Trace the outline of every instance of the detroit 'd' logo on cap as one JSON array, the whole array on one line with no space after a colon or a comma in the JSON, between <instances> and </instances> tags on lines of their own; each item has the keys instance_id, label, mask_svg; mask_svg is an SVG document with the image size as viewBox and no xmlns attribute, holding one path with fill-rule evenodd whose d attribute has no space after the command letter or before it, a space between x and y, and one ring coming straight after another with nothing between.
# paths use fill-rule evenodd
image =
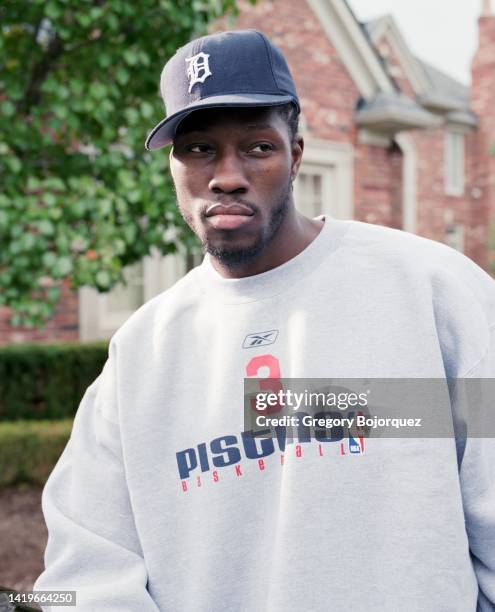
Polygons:
<instances>
[{"instance_id":1,"label":"detroit 'd' logo on cap","mask_svg":"<svg viewBox=\"0 0 495 612\"><path fill-rule=\"evenodd\" d=\"M190 83L188 92L191 93L192 88L195 83L203 83L206 79L208 77L212 75L209 66L209 55L202 52L186 59L187 68L186 72Z\"/></svg>"}]
</instances>

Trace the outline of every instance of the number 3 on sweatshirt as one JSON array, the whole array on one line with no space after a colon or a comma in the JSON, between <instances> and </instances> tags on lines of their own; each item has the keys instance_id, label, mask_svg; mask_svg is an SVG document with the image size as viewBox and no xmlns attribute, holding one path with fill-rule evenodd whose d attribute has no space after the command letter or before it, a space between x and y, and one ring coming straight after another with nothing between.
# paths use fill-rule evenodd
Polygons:
<instances>
[{"instance_id":1,"label":"number 3 on sweatshirt","mask_svg":"<svg viewBox=\"0 0 495 612\"><path fill-rule=\"evenodd\" d=\"M265 392L270 392L278 394L283 388L282 384L280 380L281 376L279 360L273 355L269 354L254 356L248 363L246 367L246 377L258 377L263 379L259 382L260 391ZM280 411L282 407L278 403L263 410L263 414L272 414ZM260 377L260 371L265 368L268 369L268 377ZM254 397L251 401L252 411L259 412L255 404Z\"/></svg>"}]
</instances>

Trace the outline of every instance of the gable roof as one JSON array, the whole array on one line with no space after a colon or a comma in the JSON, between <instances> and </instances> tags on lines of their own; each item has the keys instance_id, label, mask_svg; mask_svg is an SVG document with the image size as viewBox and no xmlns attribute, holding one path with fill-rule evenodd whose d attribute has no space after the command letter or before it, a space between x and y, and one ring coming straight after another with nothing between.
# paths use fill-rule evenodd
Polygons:
<instances>
[{"instance_id":1,"label":"gable roof","mask_svg":"<svg viewBox=\"0 0 495 612\"><path fill-rule=\"evenodd\" d=\"M370 43L346 0L308 0L308 4L316 16L323 30L336 50L341 60L363 98L370 99L379 91L392 92L396 90L396 86L385 69L382 61Z\"/></svg>"},{"instance_id":2,"label":"gable roof","mask_svg":"<svg viewBox=\"0 0 495 612\"><path fill-rule=\"evenodd\" d=\"M411 53L392 16L385 16L365 24L358 20L347 0L307 0L326 34L333 45L361 95L356 112L356 120L360 125L393 134L405 129L421 128L438 124L439 117L429 110L439 109L443 112L456 112L454 121L471 125L477 120L469 110L469 100L459 88L460 84L446 75L441 78L436 69L429 69ZM385 60L380 54L375 43L383 28L392 38L404 70L416 93L414 98L405 96L390 71ZM452 97L452 88L458 93Z\"/></svg>"},{"instance_id":3,"label":"gable roof","mask_svg":"<svg viewBox=\"0 0 495 612\"><path fill-rule=\"evenodd\" d=\"M428 82L424 72L414 56L411 52L406 41L398 27L394 19L391 15L385 15L370 22L362 24L363 29L368 33L371 43L376 49L379 54L378 43L385 37L394 51L407 79L417 94L423 92L428 86ZM386 64L387 73L389 69Z\"/></svg>"},{"instance_id":4,"label":"gable roof","mask_svg":"<svg viewBox=\"0 0 495 612\"><path fill-rule=\"evenodd\" d=\"M437 98L439 102L443 100L444 104L449 106L453 105L457 108L465 110L469 108L469 96L470 92L469 88L441 70L418 58L416 58L418 62L422 67L429 80L430 86L429 90L423 94L430 98Z\"/></svg>"},{"instance_id":5,"label":"gable roof","mask_svg":"<svg viewBox=\"0 0 495 612\"><path fill-rule=\"evenodd\" d=\"M367 32L375 48L383 36L387 37L397 53L398 59L405 74L416 92L418 99L424 106L446 110L469 111L469 88L441 70L413 55L408 46L394 19L391 15L385 15L361 24Z\"/></svg>"}]
</instances>

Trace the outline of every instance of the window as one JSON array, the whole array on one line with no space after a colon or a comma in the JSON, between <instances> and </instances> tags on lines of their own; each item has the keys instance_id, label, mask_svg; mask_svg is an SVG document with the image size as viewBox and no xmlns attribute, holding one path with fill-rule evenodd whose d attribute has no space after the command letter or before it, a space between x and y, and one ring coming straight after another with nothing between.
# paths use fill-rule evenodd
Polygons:
<instances>
[{"instance_id":1,"label":"window","mask_svg":"<svg viewBox=\"0 0 495 612\"><path fill-rule=\"evenodd\" d=\"M445 191L447 195L459 196L464 194L464 134L459 132L451 131L447 131L445 137L445 164L444 168L445 186Z\"/></svg>"},{"instance_id":2,"label":"window","mask_svg":"<svg viewBox=\"0 0 495 612\"><path fill-rule=\"evenodd\" d=\"M312 218L326 213L332 216L338 216L338 212L335 208L336 200L335 167L331 165L326 166L322 164L303 163L298 173L294 186L294 193L296 208L305 215Z\"/></svg>"},{"instance_id":3,"label":"window","mask_svg":"<svg viewBox=\"0 0 495 612\"><path fill-rule=\"evenodd\" d=\"M144 285L144 267L143 260L135 264L124 269L123 275L128 285L120 283L113 288L110 292L101 294L98 302L99 314L99 318L103 326L107 328L117 328L136 310L145 302Z\"/></svg>"},{"instance_id":4,"label":"window","mask_svg":"<svg viewBox=\"0 0 495 612\"><path fill-rule=\"evenodd\" d=\"M307 137L305 141L304 156L294 184L294 199L296 207L304 216L313 217L323 214L339 219L349 219L353 217L353 180L352 176L353 166L353 148L347 144L330 142Z\"/></svg>"},{"instance_id":5,"label":"window","mask_svg":"<svg viewBox=\"0 0 495 612\"><path fill-rule=\"evenodd\" d=\"M322 184L323 180L322 171L319 172L315 170L311 171L307 170L301 170L298 177L297 192L298 197L296 201L301 204L301 207L306 215L313 218L323 213L323 204Z\"/></svg>"},{"instance_id":6,"label":"window","mask_svg":"<svg viewBox=\"0 0 495 612\"><path fill-rule=\"evenodd\" d=\"M183 253L174 253L164 256L156 249L152 248L150 255L143 258L140 262L125 268L124 275L127 285L122 283L114 287L110 292L100 293L91 287L81 287L79 293L80 339L86 341L108 338L124 323L131 314L143 304L171 286L185 273L185 258Z\"/></svg>"},{"instance_id":7,"label":"window","mask_svg":"<svg viewBox=\"0 0 495 612\"><path fill-rule=\"evenodd\" d=\"M445 237L445 244L461 252L464 252L464 226L460 224L455 224L451 223L446 226Z\"/></svg>"}]
</instances>

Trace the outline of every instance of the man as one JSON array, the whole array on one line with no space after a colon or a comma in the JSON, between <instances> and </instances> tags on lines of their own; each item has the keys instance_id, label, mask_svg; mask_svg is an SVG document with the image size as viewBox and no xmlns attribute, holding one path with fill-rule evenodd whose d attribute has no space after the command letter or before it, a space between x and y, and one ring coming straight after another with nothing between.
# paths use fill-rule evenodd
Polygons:
<instances>
[{"instance_id":1,"label":"man","mask_svg":"<svg viewBox=\"0 0 495 612\"><path fill-rule=\"evenodd\" d=\"M145 145L151 150L173 143L169 161L180 211L205 248L205 260L172 288L142 306L111 339L107 364L80 403L70 440L44 489L43 508L49 531L45 569L34 589L76 589L78 610L269 611L295 610L382 612L489 611L495 606L495 457L492 439L461 436L360 439L314 435L260 437L244 423L243 378L265 378L263 389L280 390L280 379L456 379L495 376L495 282L469 259L446 246L396 230L323 216L310 220L295 210L292 187L305 146L297 133L298 95L281 52L257 31L235 31L203 37L178 50L162 72L161 87L168 115L150 134ZM463 427L453 402L450 418Z\"/></svg>"}]
</instances>

